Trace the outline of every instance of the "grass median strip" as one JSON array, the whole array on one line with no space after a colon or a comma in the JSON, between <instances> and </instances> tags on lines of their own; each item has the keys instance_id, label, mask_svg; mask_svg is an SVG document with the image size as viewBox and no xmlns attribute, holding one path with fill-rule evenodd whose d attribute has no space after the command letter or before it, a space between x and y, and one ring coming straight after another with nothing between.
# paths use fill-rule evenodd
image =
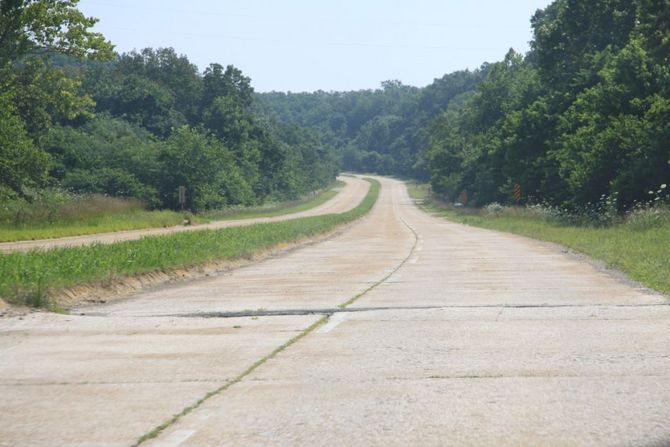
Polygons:
<instances>
[{"instance_id":1,"label":"grass median strip","mask_svg":"<svg viewBox=\"0 0 670 447\"><path fill-rule=\"evenodd\" d=\"M369 179L371 186L366 196L356 208L344 213L301 218L293 220L214 230L207 230L152 237L108 245L99 244L90 246L33 251L0 255L0 297L13 304L44 307L49 305L49 294L54 291L83 284L99 284L111 277L120 277L188 266L218 260L242 258L283 243L325 232L363 216L373 207L379 195L380 183L373 179Z\"/></svg>"},{"instance_id":2,"label":"grass median strip","mask_svg":"<svg viewBox=\"0 0 670 447\"><path fill-rule=\"evenodd\" d=\"M205 212L200 217L210 220L229 220L246 219L266 217L274 217L306 211L321 205L335 197L338 193L337 189L346 186L345 182L338 180L333 184L331 188L320 192L308 199L279 203L268 206L237 208L233 208L228 210Z\"/></svg>"}]
</instances>

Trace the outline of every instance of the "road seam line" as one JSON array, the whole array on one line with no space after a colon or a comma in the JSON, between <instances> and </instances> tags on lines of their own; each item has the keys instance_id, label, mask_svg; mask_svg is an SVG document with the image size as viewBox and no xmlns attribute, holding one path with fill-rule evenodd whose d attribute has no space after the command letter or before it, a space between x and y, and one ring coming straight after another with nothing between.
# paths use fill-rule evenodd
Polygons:
<instances>
[{"instance_id":1,"label":"road seam line","mask_svg":"<svg viewBox=\"0 0 670 447\"><path fill-rule=\"evenodd\" d=\"M383 278L373 284L366 289L344 303L337 306L341 309L344 309L358 300L369 292L385 282L405 265L413 255L419 242L419 236L415 229L402 218L400 218L401 222L411 231L414 236L414 242L407 256L388 274Z\"/></svg>"},{"instance_id":2,"label":"road seam line","mask_svg":"<svg viewBox=\"0 0 670 447\"><path fill-rule=\"evenodd\" d=\"M240 382L259 367L298 341L329 321L331 315L325 315L318 320L306 329L276 349L266 356L257 361L233 379L220 387L208 393L192 405L183 409L182 411L155 428L138 439L131 447L136 447L160 435L164 430L177 422L185 416L199 407L208 400ZM337 307L343 309L352 304L366 294L389 279L395 273L403 267L411 257L417 246L419 239L418 232L402 218L400 218L401 222L411 231L414 236L414 242L408 254L399 265L394 268L389 274L349 300Z\"/></svg>"},{"instance_id":3,"label":"road seam line","mask_svg":"<svg viewBox=\"0 0 670 447\"><path fill-rule=\"evenodd\" d=\"M249 310L225 312L211 312L179 314L151 315L142 317L149 318L216 318L225 319L255 317L276 317L291 316L330 315L341 313L373 312L378 311L409 310L436 310L459 309L542 309L585 308L637 308L660 307L670 307L670 302L657 302L659 303L627 304L598 303L586 304L535 304L531 303L509 304L447 304L420 306L390 306L347 308L317 308L305 309L301 308L254 311ZM87 316L103 316L101 315L87 314Z\"/></svg>"},{"instance_id":4,"label":"road seam line","mask_svg":"<svg viewBox=\"0 0 670 447\"><path fill-rule=\"evenodd\" d=\"M328 316L323 316L318 320L300 333L274 350L269 354L258 360L240 374L222 386L205 394L202 398L175 415L138 439L131 447L136 447L158 436L166 429L199 407L209 399L221 393L242 380L251 373L266 362L328 321Z\"/></svg>"}]
</instances>

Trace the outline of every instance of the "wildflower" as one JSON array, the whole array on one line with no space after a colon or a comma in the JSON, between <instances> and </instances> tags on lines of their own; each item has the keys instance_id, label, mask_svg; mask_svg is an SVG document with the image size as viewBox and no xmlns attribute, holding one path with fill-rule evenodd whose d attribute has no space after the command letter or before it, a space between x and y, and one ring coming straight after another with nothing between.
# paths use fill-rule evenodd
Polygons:
<instances>
[{"instance_id":1,"label":"wildflower","mask_svg":"<svg viewBox=\"0 0 670 447\"><path fill-rule=\"evenodd\" d=\"M655 193L653 191L649 191L648 193L649 195L653 195Z\"/></svg>"},{"instance_id":2,"label":"wildflower","mask_svg":"<svg viewBox=\"0 0 670 447\"><path fill-rule=\"evenodd\" d=\"M660 184L660 189L662 190L666 188L667 186L667 184L662 184L661 186Z\"/></svg>"}]
</instances>

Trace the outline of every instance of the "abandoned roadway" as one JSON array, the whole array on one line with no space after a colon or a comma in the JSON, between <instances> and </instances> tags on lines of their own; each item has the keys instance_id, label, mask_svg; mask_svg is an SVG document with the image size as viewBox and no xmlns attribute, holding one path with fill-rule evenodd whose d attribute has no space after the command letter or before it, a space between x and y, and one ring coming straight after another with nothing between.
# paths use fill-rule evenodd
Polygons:
<instances>
[{"instance_id":1,"label":"abandoned roadway","mask_svg":"<svg viewBox=\"0 0 670 447\"><path fill-rule=\"evenodd\" d=\"M40 313L0 320L0 445L131 445L142 439L145 445L169 446L238 445L665 445L670 442L670 311L667 298L630 284L557 248L521 237L454 224L423 213L411 202L401 181L383 179L379 202L367 217L331 239L217 276L147 291L122 301L74 309L71 315Z\"/></svg>"},{"instance_id":2,"label":"abandoned roadway","mask_svg":"<svg viewBox=\"0 0 670 447\"><path fill-rule=\"evenodd\" d=\"M303 211L269 217L260 217L230 220L219 220L204 224L183 226L185 225L156 228L151 228L131 230L47 239L26 240L11 242L0 242L0 253L69 247L99 244L111 244L124 241L135 240L148 236L158 236L190 231L211 230L256 224L289 220L304 217L345 212L356 206L366 194L369 188L369 183L359 178L348 176L341 176L337 179L344 182L344 186L340 188L335 196L321 205Z\"/></svg>"}]
</instances>

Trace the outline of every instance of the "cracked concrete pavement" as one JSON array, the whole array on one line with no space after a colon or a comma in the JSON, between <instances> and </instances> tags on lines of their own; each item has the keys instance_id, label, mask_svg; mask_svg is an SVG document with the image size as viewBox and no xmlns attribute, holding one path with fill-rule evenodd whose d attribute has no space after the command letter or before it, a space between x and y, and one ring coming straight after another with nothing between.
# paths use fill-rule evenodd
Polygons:
<instances>
[{"instance_id":1,"label":"cracked concrete pavement","mask_svg":"<svg viewBox=\"0 0 670 447\"><path fill-rule=\"evenodd\" d=\"M401 182L383 178L379 202L368 216L335 238L215 277L151 290L123 301L74 309L72 316L40 313L0 321L0 445L130 445L189 406L196 406L145 444L163 446L240 445L594 445L665 445L670 443L670 311L667 298L630 284L547 245L513 235L462 226L429 216L414 207ZM326 314L324 325L308 329ZM337 306L359 297L344 310ZM283 350L288 341L307 334Z\"/></svg>"}]
</instances>

